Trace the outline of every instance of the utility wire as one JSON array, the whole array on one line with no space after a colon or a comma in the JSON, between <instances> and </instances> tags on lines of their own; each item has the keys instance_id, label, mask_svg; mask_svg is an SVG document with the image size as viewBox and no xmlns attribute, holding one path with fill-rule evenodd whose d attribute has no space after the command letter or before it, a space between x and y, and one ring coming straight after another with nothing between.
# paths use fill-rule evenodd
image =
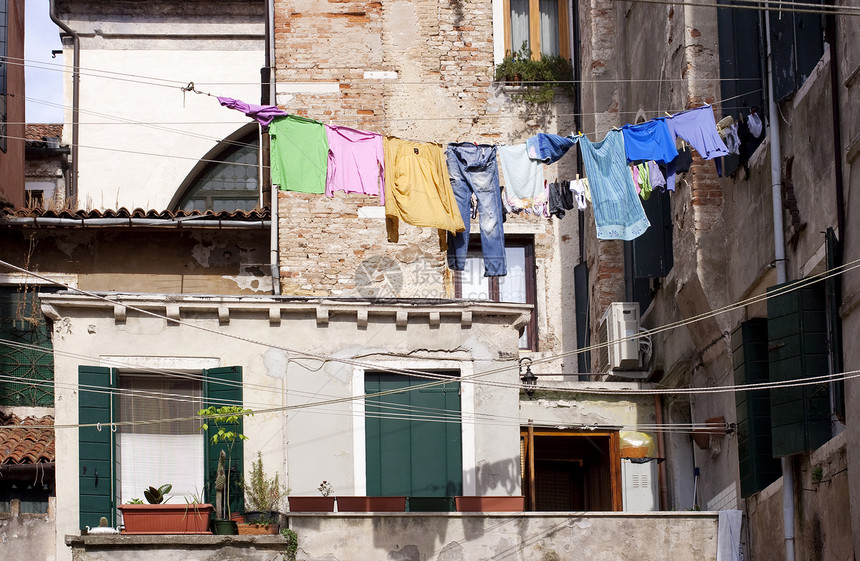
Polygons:
<instances>
[{"instance_id":1,"label":"utility wire","mask_svg":"<svg viewBox=\"0 0 860 561\"><path fill-rule=\"evenodd\" d=\"M823 15L852 16L859 16L860 12L853 10L849 7L836 6L840 9L829 10L821 9L820 8L827 5L821 5L819 9L797 8L790 7L792 3L788 2L779 6L778 4L761 2L760 6L752 5L720 4L707 2L699 2L664 0L615 0L619 1L648 4L703 7L722 9L743 9L759 11L766 11L804 13Z\"/></svg>"}]
</instances>

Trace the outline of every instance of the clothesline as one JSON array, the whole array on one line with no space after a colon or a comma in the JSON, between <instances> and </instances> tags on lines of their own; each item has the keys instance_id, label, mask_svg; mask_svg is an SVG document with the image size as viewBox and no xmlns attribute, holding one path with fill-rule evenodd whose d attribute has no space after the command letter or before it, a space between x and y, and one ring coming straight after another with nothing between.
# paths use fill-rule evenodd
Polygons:
<instances>
[{"instance_id":1,"label":"clothesline","mask_svg":"<svg viewBox=\"0 0 860 561\"><path fill-rule=\"evenodd\" d=\"M581 133L568 136L540 133L515 146L462 142L446 144L414 141L317 121L303 116L291 115L276 106L261 106L219 96L221 105L240 111L268 128L272 139L271 162L272 183L284 190L332 196L335 191L378 196L385 209L388 241L398 242L399 220L418 227L438 228L441 249L448 252L448 266L453 270L464 269L472 210L479 211L485 276L502 276L506 274L502 212L508 211L529 213L549 217L550 191L544 180L543 167L560 159L575 144L579 144L589 186L577 182L571 186L580 202L581 191L590 189L598 238L631 240L641 235L650 225L637 193L638 187L646 199L653 184L674 191L678 139L689 143L706 160L731 154L718 133L712 106L708 104L670 115L608 131L604 139L593 143ZM562 210L573 208L571 195L553 186L554 205ZM497 153L505 180L504 191L500 186ZM665 179L659 169L658 163L666 167ZM627 164L646 162L631 170Z\"/></svg>"}]
</instances>

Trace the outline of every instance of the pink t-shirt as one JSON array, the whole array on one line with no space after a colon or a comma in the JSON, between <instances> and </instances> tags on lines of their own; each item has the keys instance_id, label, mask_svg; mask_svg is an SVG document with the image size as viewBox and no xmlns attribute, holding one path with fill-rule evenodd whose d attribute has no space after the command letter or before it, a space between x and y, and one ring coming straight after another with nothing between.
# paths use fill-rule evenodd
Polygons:
<instances>
[{"instance_id":1,"label":"pink t-shirt","mask_svg":"<svg viewBox=\"0 0 860 561\"><path fill-rule=\"evenodd\" d=\"M331 197L335 191L341 191L379 196L380 204L384 204L384 159L383 138L379 134L336 125L325 125L329 147L328 164L325 191L326 196Z\"/></svg>"}]
</instances>

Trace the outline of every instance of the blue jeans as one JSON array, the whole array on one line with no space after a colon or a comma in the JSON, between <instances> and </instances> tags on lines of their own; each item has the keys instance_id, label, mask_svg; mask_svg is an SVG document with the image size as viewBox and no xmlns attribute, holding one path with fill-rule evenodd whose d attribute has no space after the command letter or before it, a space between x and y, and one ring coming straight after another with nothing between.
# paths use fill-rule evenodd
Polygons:
<instances>
[{"instance_id":1,"label":"blue jeans","mask_svg":"<svg viewBox=\"0 0 860 561\"><path fill-rule=\"evenodd\" d=\"M446 152L447 164L453 190L465 227L465 231L457 234L448 233L448 265L451 270L464 271L469 243L472 193L476 196L481 236L481 244L485 268L485 276L503 276L507 274L503 224L503 212L498 169L496 159L496 146L465 143L449 143Z\"/></svg>"}]
</instances>

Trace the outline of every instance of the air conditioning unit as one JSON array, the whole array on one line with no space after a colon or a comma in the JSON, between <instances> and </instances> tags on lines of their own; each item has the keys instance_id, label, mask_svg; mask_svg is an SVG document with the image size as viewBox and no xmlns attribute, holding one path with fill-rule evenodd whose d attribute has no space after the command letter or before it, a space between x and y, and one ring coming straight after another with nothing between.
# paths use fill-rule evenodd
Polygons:
<instances>
[{"instance_id":1,"label":"air conditioning unit","mask_svg":"<svg viewBox=\"0 0 860 561\"><path fill-rule=\"evenodd\" d=\"M610 373L628 370L634 371L642 369L642 363L638 335L640 327L639 322L639 304L635 302L613 302L609 306L599 322L598 331L598 342L600 346L598 353L598 373Z\"/></svg>"}]
</instances>

